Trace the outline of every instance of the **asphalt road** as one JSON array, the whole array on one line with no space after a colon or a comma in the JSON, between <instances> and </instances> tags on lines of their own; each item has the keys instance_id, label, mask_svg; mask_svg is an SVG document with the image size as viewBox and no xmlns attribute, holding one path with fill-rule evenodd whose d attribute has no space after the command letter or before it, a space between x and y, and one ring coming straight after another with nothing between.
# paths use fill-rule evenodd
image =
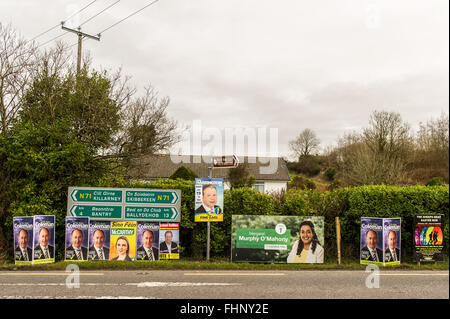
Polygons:
<instances>
[{"instance_id":1,"label":"asphalt road","mask_svg":"<svg viewBox=\"0 0 450 319\"><path fill-rule=\"evenodd\" d=\"M193 298L200 299L330 299L338 298L353 299L365 298L388 299L449 299L449 271L398 271L381 269L379 277L363 271L255 271L176 271L168 270L146 271L81 271L79 277L79 287L77 287L77 276L72 275L68 277L69 273L53 271L16 271L0 272L0 299L31 298L73 298L106 299L125 298L148 299L189 299ZM366 282L374 287L368 289ZM375 276L368 279L369 275Z\"/></svg>"}]
</instances>

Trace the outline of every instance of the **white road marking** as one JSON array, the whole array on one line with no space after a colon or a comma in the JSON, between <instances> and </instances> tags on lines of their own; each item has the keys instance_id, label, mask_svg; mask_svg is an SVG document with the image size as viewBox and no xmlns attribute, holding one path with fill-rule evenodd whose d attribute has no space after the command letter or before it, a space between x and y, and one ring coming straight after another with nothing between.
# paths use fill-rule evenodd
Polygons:
<instances>
[{"instance_id":1,"label":"white road marking","mask_svg":"<svg viewBox=\"0 0 450 319\"><path fill-rule=\"evenodd\" d=\"M179 287L202 286L225 286L242 285L239 283L204 283L182 282L141 282L137 283L122 283L124 284L116 283L80 283L80 286L135 286L139 288L144 287ZM0 286L66 286L66 283L0 283Z\"/></svg>"},{"instance_id":2,"label":"white road marking","mask_svg":"<svg viewBox=\"0 0 450 319\"><path fill-rule=\"evenodd\" d=\"M200 286L229 286L240 285L242 284L234 283L204 283L182 282L142 282L140 283L129 283L126 285L135 285L138 287L181 287Z\"/></svg>"},{"instance_id":3,"label":"white road marking","mask_svg":"<svg viewBox=\"0 0 450 319\"><path fill-rule=\"evenodd\" d=\"M241 272L238 273L234 272L198 272L192 273L184 273L185 276L282 276L286 274L284 273L262 273L264 272L259 273Z\"/></svg>"},{"instance_id":4,"label":"white road marking","mask_svg":"<svg viewBox=\"0 0 450 319\"><path fill-rule=\"evenodd\" d=\"M0 273L0 276L67 276L73 274L70 272L8 272ZM84 276L102 276L105 274L103 273L98 273L84 272L80 272L77 274Z\"/></svg>"},{"instance_id":5,"label":"white road marking","mask_svg":"<svg viewBox=\"0 0 450 319\"><path fill-rule=\"evenodd\" d=\"M0 296L0 299L157 299L159 298L145 296L147 297L141 296L29 296L31 295L25 296L21 295L19 296Z\"/></svg>"}]
</instances>

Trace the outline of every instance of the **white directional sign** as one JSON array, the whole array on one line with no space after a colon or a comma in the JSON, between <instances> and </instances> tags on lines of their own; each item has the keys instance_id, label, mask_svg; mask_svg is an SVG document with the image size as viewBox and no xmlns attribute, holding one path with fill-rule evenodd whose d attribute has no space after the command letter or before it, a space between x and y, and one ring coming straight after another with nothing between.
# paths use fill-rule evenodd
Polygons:
<instances>
[{"instance_id":1,"label":"white directional sign","mask_svg":"<svg viewBox=\"0 0 450 319\"><path fill-rule=\"evenodd\" d=\"M173 189L136 189L114 188L86 187L69 187L68 192L68 197L67 216L75 216L89 217L94 220L122 220L172 222L179 222L181 219L181 190Z\"/></svg>"},{"instance_id":2,"label":"white directional sign","mask_svg":"<svg viewBox=\"0 0 450 319\"><path fill-rule=\"evenodd\" d=\"M212 164L213 168L222 168L237 167L239 163L238 160L238 158L234 155L230 155L232 156L217 156L212 158Z\"/></svg>"}]
</instances>

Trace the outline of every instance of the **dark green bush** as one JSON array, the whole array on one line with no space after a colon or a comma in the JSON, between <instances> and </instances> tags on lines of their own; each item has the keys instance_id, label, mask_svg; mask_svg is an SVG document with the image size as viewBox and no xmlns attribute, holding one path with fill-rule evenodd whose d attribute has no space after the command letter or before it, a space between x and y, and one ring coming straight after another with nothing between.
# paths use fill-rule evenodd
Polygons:
<instances>
[{"instance_id":1,"label":"dark green bush","mask_svg":"<svg viewBox=\"0 0 450 319\"><path fill-rule=\"evenodd\" d=\"M328 168L325 172L325 176L331 181L335 179L334 178L337 172L336 169L332 168Z\"/></svg>"},{"instance_id":2,"label":"dark green bush","mask_svg":"<svg viewBox=\"0 0 450 319\"><path fill-rule=\"evenodd\" d=\"M292 181L288 183L288 189L295 188L301 190L312 190L316 189L316 184L311 180L303 176L299 175L293 178Z\"/></svg>"},{"instance_id":3,"label":"dark green bush","mask_svg":"<svg viewBox=\"0 0 450 319\"><path fill-rule=\"evenodd\" d=\"M200 177L194 172L190 169L184 166L180 166L169 178L172 179L176 179L178 178L186 180L190 180L195 181L195 177L196 178Z\"/></svg>"},{"instance_id":4,"label":"dark green bush","mask_svg":"<svg viewBox=\"0 0 450 319\"><path fill-rule=\"evenodd\" d=\"M441 177L434 177L426 183L425 186L440 186L444 185L443 180Z\"/></svg>"}]
</instances>

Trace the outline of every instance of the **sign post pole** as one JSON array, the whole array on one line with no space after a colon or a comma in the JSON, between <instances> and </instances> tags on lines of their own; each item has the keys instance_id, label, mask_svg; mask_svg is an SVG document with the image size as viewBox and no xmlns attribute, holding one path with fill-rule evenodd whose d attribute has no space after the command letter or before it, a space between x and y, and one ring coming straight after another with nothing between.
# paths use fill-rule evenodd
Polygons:
<instances>
[{"instance_id":1,"label":"sign post pole","mask_svg":"<svg viewBox=\"0 0 450 319\"><path fill-rule=\"evenodd\" d=\"M210 259L210 222L208 219L207 226L207 251L206 256L208 263ZM212 157L211 160L208 166L208 178L211 179L212 177Z\"/></svg>"},{"instance_id":2,"label":"sign post pole","mask_svg":"<svg viewBox=\"0 0 450 319\"><path fill-rule=\"evenodd\" d=\"M337 244L338 262L339 266L341 263L341 238L340 225L340 221L339 217L336 217L336 228Z\"/></svg>"}]
</instances>

